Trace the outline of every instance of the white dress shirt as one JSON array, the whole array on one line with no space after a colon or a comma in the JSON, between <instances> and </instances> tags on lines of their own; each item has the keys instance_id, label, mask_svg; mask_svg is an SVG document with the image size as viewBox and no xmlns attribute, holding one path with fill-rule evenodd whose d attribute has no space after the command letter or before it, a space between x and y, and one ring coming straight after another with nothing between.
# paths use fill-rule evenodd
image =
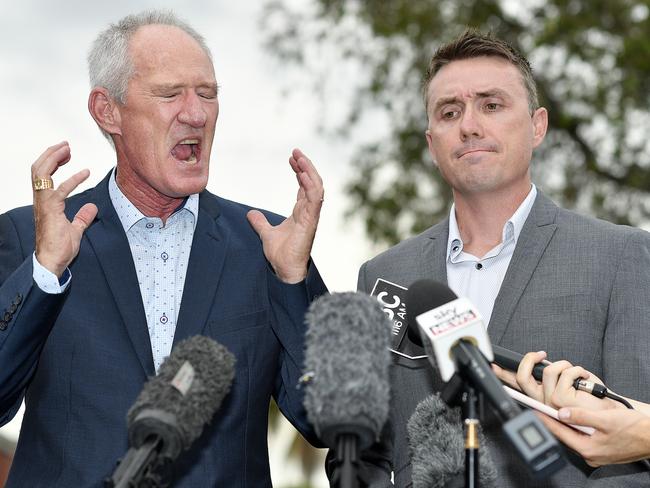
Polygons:
<instances>
[{"instance_id":1,"label":"white dress shirt","mask_svg":"<svg viewBox=\"0 0 650 488\"><path fill-rule=\"evenodd\" d=\"M530 192L515 212L505 224L502 233L502 242L488 252L481 259L464 251L455 213L455 204L451 208L449 220L449 235L447 247L446 267L448 286L460 297L466 297L481 313L485 326L489 324L495 301L506 273L520 233L534 203L537 193L535 185L531 185Z\"/></svg>"}]
</instances>

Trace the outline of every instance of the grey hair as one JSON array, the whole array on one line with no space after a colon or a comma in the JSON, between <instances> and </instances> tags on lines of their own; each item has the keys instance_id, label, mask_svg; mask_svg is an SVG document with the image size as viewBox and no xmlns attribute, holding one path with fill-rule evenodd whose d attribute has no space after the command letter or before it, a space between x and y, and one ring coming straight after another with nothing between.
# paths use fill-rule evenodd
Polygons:
<instances>
[{"instance_id":1,"label":"grey hair","mask_svg":"<svg viewBox=\"0 0 650 488\"><path fill-rule=\"evenodd\" d=\"M148 10L140 13L126 16L100 33L93 43L87 58L91 89L97 87L104 87L112 98L122 104L126 101L128 83L133 73L133 66L129 51L129 42L136 31L141 27L149 25L165 25L177 27L192 37L212 61L212 56L204 38L197 31L171 11L159 10ZM106 138L112 143L112 137L100 127Z\"/></svg>"}]
</instances>

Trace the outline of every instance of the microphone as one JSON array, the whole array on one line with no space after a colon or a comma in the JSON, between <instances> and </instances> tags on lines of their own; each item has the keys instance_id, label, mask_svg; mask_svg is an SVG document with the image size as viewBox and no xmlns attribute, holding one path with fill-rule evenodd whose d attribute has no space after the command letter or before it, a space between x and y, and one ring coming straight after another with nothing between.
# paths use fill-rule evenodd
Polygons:
<instances>
[{"instance_id":1,"label":"microphone","mask_svg":"<svg viewBox=\"0 0 650 488\"><path fill-rule=\"evenodd\" d=\"M507 370L516 372L523 358L523 355L503 347L496 345L492 345L494 356L494 363ZM533 369L532 375L537 381L542 381L543 375L543 370L547 365L543 363L536 363Z\"/></svg>"},{"instance_id":2,"label":"microphone","mask_svg":"<svg viewBox=\"0 0 650 488\"><path fill-rule=\"evenodd\" d=\"M223 346L208 337L194 336L177 344L170 356L163 361L156 376L148 380L127 415L127 422L130 448L118 465L111 478L105 481L105 488L157 487L166 486L159 471L170 464L199 437L205 424L209 422L229 391L234 375L235 357Z\"/></svg>"},{"instance_id":3,"label":"microphone","mask_svg":"<svg viewBox=\"0 0 650 488\"><path fill-rule=\"evenodd\" d=\"M545 478L563 467L565 463L560 446L532 411L523 411L505 391L500 381L492 371L488 361L493 359L491 344L482 323L480 314L467 299L459 299L446 285L428 280L420 280L411 285L407 296L409 323L418 325L425 346L432 364L437 365L443 380L447 382L452 379L457 383L459 378L472 386L486 397L504 422L503 427L504 432L535 478Z\"/></svg>"},{"instance_id":4,"label":"microphone","mask_svg":"<svg viewBox=\"0 0 650 488\"><path fill-rule=\"evenodd\" d=\"M465 488L465 447L459 408L449 408L437 393L429 396L419 403L407 424L407 429L411 459L413 488ZM496 487L497 472L486 446L485 438L479 431L479 442L483 449L481 449L478 485L483 488Z\"/></svg>"},{"instance_id":5,"label":"microphone","mask_svg":"<svg viewBox=\"0 0 650 488\"><path fill-rule=\"evenodd\" d=\"M454 292L446 285L429 280L418 280L410 286L407 298L409 305L408 315L410 324L417 324L422 340L426 337L425 350L431 345L433 350L429 357L431 363L438 368L442 380L448 382L457 370L461 376L469 380L492 401L498 412L507 421L521 412L515 402L504 391L501 383L491 370L484 356L492 359L491 344L479 313L466 298L457 298Z\"/></svg>"},{"instance_id":6,"label":"microphone","mask_svg":"<svg viewBox=\"0 0 650 488\"><path fill-rule=\"evenodd\" d=\"M369 446L378 439L389 412L389 370L390 358L389 347L392 325L375 300L367 295L355 292L346 292L321 296L312 303L306 315L307 326L304 380L306 384L304 405L309 419L322 441L336 452L340 470L341 486L357 486L354 465L358 463L358 453Z\"/></svg>"}]
</instances>

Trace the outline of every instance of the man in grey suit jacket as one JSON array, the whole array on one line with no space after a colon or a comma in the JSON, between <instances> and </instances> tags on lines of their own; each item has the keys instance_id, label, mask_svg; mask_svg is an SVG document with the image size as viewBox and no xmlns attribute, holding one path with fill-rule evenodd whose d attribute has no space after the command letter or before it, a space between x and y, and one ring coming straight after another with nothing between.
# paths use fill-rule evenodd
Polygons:
<instances>
[{"instance_id":1,"label":"man in grey suit jacket","mask_svg":"<svg viewBox=\"0 0 650 488\"><path fill-rule=\"evenodd\" d=\"M645 323L650 314L650 239L646 232L584 217L558 207L533 186L530 176L531 151L542 143L547 129L547 110L538 106L535 84L528 61L504 42L469 30L459 38L439 49L432 59L423 89L429 123L426 135L432 160L453 190L454 201L449 218L367 262L360 268L358 288L370 293L378 278L406 287L418 279L426 278L448 283L459 296L467 296L483 315L492 342L516 351L546 350L551 359L567 358L599 376L612 390L646 401L650 398L650 366L645 363L650 347L650 329ZM423 356L425 351L403 338L398 350L414 360L395 354L392 372L392 403L390 424L380 449L392 449L395 486L411 486L411 470L405 425L420 400L442 388L442 381ZM534 482L505 440L494 417L483 419L490 451L499 471L498 487L533 487L632 486L650 481L650 475L631 465L591 469L577 456L569 452L570 464L550 479ZM388 485L386 478L374 486Z\"/></svg>"}]
</instances>

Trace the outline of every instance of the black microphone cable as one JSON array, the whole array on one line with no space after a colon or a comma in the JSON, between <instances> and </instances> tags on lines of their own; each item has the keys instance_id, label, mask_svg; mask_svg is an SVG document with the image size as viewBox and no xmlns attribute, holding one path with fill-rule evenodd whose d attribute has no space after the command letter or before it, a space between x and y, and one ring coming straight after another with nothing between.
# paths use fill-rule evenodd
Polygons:
<instances>
[{"instance_id":1,"label":"black microphone cable","mask_svg":"<svg viewBox=\"0 0 650 488\"><path fill-rule=\"evenodd\" d=\"M573 385L575 389L589 393L598 398L608 398L616 401L626 406L626 408L634 410L634 407L624 398L610 391L603 385L578 378L575 380ZM650 472L650 459L643 459L639 461Z\"/></svg>"},{"instance_id":2,"label":"black microphone cable","mask_svg":"<svg viewBox=\"0 0 650 488\"><path fill-rule=\"evenodd\" d=\"M574 381L573 385L575 389L589 393L594 396L601 399L606 397L622 404L629 409L634 409L632 405L624 398L610 391L603 385L578 378Z\"/></svg>"}]
</instances>

